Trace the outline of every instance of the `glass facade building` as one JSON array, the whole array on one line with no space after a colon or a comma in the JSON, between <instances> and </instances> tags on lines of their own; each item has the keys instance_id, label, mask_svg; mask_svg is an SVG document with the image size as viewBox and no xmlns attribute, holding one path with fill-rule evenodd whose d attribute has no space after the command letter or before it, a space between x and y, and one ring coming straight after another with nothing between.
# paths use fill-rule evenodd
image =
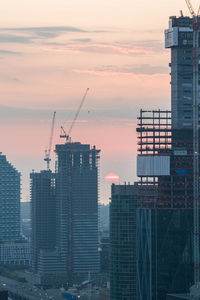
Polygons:
<instances>
[{"instance_id":1,"label":"glass facade building","mask_svg":"<svg viewBox=\"0 0 200 300\"><path fill-rule=\"evenodd\" d=\"M57 221L56 227L57 249L68 274L95 273L100 272L100 257L98 249L99 244L98 237L98 170L99 150L87 144L82 144L78 142L74 143L68 142L70 143L56 145L56 152L58 159L58 167L56 179L56 223Z\"/></svg>"},{"instance_id":2,"label":"glass facade building","mask_svg":"<svg viewBox=\"0 0 200 300\"><path fill-rule=\"evenodd\" d=\"M121 300L137 300L136 293L136 218L137 196L137 185L117 185L113 184L111 188L110 218L110 258L111 262L110 267L110 299Z\"/></svg>"},{"instance_id":3,"label":"glass facade building","mask_svg":"<svg viewBox=\"0 0 200 300\"><path fill-rule=\"evenodd\" d=\"M9 242L19 241L21 239L20 232L20 173L16 169L11 163L7 161L6 156L0 153L0 243Z\"/></svg>"}]
</instances>

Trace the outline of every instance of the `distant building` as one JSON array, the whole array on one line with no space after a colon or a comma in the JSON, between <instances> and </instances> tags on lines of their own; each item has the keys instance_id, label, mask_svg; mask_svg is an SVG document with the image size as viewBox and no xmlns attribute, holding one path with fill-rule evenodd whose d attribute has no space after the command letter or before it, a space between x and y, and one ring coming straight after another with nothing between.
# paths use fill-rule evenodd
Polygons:
<instances>
[{"instance_id":1,"label":"distant building","mask_svg":"<svg viewBox=\"0 0 200 300\"><path fill-rule=\"evenodd\" d=\"M100 237L100 269L102 273L109 273L110 269L110 237L105 235Z\"/></svg>"},{"instance_id":2,"label":"distant building","mask_svg":"<svg viewBox=\"0 0 200 300\"><path fill-rule=\"evenodd\" d=\"M51 250L46 249L44 250L40 250L39 255L38 268L37 270L40 275L44 277L44 276L53 275L53 274L58 276L59 275L64 276L66 275L66 271L65 267L57 253L58 252L54 249L49 249Z\"/></svg>"},{"instance_id":3,"label":"distant building","mask_svg":"<svg viewBox=\"0 0 200 300\"><path fill-rule=\"evenodd\" d=\"M30 244L25 241L22 237L20 233L20 173L16 169L11 163L7 161L6 156L0 153L0 264L30 264Z\"/></svg>"},{"instance_id":4,"label":"distant building","mask_svg":"<svg viewBox=\"0 0 200 300\"><path fill-rule=\"evenodd\" d=\"M136 296L136 218L137 196L137 185L117 185L113 184L111 190L110 217L110 262L110 299L121 300L125 299L128 300L138 300Z\"/></svg>"},{"instance_id":5,"label":"distant building","mask_svg":"<svg viewBox=\"0 0 200 300\"><path fill-rule=\"evenodd\" d=\"M29 241L31 240L31 230L32 232L31 225L31 219L21 219L21 233L24 238Z\"/></svg>"},{"instance_id":6,"label":"distant building","mask_svg":"<svg viewBox=\"0 0 200 300\"><path fill-rule=\"evenodd\" d=\"M11 163L7 161L6 156L0 153L0 243L12 241L17 241L21 239L20 232L20 173L16 169Z\"/></svg>"},{"instance_id":7,"label":"distant building","mask_svg":"<svg viewBox=\"0 0 200 300\"><path fill-rule=\"evenodd\" d=\"M100 232L110 231L109 230L109 204L106 205L101 203L100 205L99 203L99 226Z\"/></svg>"},{"instance_id":8,"label":"distant building","mask_svg":"<svg viewBox=\"0 0 200 300\"><path fill-rule=\"evenodd\" d=\"M29 220L31 217L31 202L29 201L25 202L21 202L21 219Z\"/></svg>"},{"instance_id":9,"label":"distant building","mask_svg":"<svg viewBox=\"0 0 200 300\"><path fill-rule=\"evenodd\" d=\"M58 159L58 171L56 179L57 226L57 230L56 234L57 240L57 249L68 274L93 273L99 272L100 268L100 258L98 248L98 169L99 151L95 147L91 148L89 144L73 143L70 142L65 144L56 145L56 151Z\"/></svg>"},{"instance_id":10,"label":"distant building","mask_svg":"<svg viewBox=\"0 0 200 300\"><path fill-rule=\"evenodd\" d=\"M19 264L30 265L30 261L31 257L30 252L30 243L22 240L20 243L20 241L16 242L9 242L0 244L0 264Z\"/></svg>"},{"instance_id":11,"label":"distant building","mask_svg":"<svg viewBox=\"0 0 200 300\"><path fill-rule=\"evenodd\" d=\"M32 268L34 272L49 273L47 272L54 273L56 270L55 262L59 260L56 256L56 213L55 190L55 174L50 171L42 171L39 173L32 172L30 175L31 181L31 214L32 226L31 249L31 254ZM60 271L60 266L58 261L58 271ZM52 257L49 260L49 254Z\"/></svg>"},{"instance_id":12,"label":"distant building","mask_svg":"<svg viewBox=\"0 0 200 300\"><path fill-rule=\"evenodd\" d=\"M31 237L31 203L30 201L28 202L21 202L21 206L20 204L21 210L21 233L25 239L30 241Z\"/></svg>"}]
</instances>

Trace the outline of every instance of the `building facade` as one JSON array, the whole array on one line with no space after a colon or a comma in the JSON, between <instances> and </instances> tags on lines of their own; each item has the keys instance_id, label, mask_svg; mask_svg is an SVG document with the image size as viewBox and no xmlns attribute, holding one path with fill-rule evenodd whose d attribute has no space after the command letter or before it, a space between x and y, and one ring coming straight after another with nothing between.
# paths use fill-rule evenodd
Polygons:
<instances>
[{"instance_id":1,"label":"building facade","mask_svg":"<svg viewBox=\"0 0 200 300\"><path fill-rule=\"evenodd\" d=\"M20 234L20 174L12 164L8 160L7 162L6 156L0 153L0 243L17 241L21 239Z\"/></svg>"},{"instance_id":2,"label":"building facade","mask_svg":"<svg viewBox=\"0 0 200 300\"><path fill-rule=\"evenodd\" d=\"M16 264L30 265L31 259L30 247L30 243L22 240L23 241L13 242L9 242L0 244L0 263L3 264L11 264L18 265Z\"/></svg>"},{"instance_id":3,"label":"building facade","mask_svg":"<svg viewBox=\"0 0 200 300\"><path fill-rule=\"evenodd\" d=\"M169 28L165 32L165 47L171 49L171 61L170 65L171 69L171 99L172 119L172 123L173 129L188 128L192 128L193 118L193 92L194 94L193 85L193 22L192 18L186 17L170 17L169 22Z\"/></svg>"},{"instance_id":4,"label":"building facade","mask_svg":"<svg viewBox=\"0 0 200 300\"><path fill-rule=\"evenodd\" d=\"M193 179L193 101L195 90L193 84L194 59L193 54L193 23L192 18L180 16L182 17L170 17L169 27L165 32L165 47L171 49L171 116L169 111L140 111L138 131L138 160L137 173L139 178L138 187L139 192L137 221L138 225L137 239L138 247L138 299L142 300L153 299L165 300L167 294L186 293L194 281L193 236Z\"/></svg>"},{"instance_id":5,"label":"building facade","mask_svg":"<svg viewBox=\"0 0 200 300\"><path fill-rule=\"evenodd\" d=\"M137 196L137 185L117 185L113 184L111 188L110 218L110 299L121 300L138 300L136 294L136 218Z\"/></svg>"},{"instance_id":6,"label":"building facade","mask_svg":"<svg viewBox=\"0 0 200 300\"><path fill-rule=\"evenodd\" d=\"M100 258L98 248L98 169L99 151L95 147L91 148L90 145L85 144L69 142L65 144L56 145L56 152L58 160L58 167L56 181L56 200L57 222L56 226L57 230L56 234L57 240L57 249L68 274L91 273L99 272L100 268Z\"/></svg>"},{"instance_id":7,"label":"building facade","mask_svg":"<svg viewBox=\"0 0 200 300\"><path fill-rule=\"evenodd\" d=\"M138 299L143 300L151 299L156 300L165 300L167 293L180 293L188 290L193 279L193 186L192 159L192 142L191 133L186 130L182 131L172 128L171 123L171 115L169 111L140 111L138 130L138 145L137 172L139 179L138 186L137 237L137 249Z\"/></svg>"},{"instance_id":8,"label":"building facade","mask_svg":"<svg viewBox=\"0 0 200 300\"><path fill-rule=\"evenodd\" d=\"M30 264L30 244L21 236L20 229L20 194L21 190L20 181L20 173L16 169L6 158L6 156L0 153L0 264Z\"/></svg>"},{"instance_id":9,"label":"building facade","mask_svg":"<svg viewBox=\"0 0 200 300\"><path fill-rule=\"evenodd\" d=\"M32 267L33 271L38 272L46 272L43 267L41 271L41 265L44 265L43 260L44 262L45 252L46 250L46 257L50 256L49 255L49 251L54 251L54 256L56 256L55 252L56 248L56 214L55 191L55 174L48 170L47 172L46 170L39 173L32 172L30 175L31 183L31 219L32 225L31 248L31 255ZM50 263L45 266L49 272L51 269L51 262L47 261ZM56 271L55 270L54 261L52 269L53 268L52 272Z\"/></svg>"}]
</instances>

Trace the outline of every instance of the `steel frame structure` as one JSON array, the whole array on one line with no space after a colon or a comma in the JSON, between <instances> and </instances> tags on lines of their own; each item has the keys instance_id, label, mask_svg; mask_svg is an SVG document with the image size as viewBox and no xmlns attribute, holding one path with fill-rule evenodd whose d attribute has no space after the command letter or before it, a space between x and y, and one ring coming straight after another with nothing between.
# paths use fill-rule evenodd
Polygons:
<instances>
[{"instance_id":1,"label":"steel frame structure","mask_svg":"<svg viewBox=\"0 0 200 300\"><path fill-rule=\"evenodd\" d=\"M174 257L170 253L176 251L176 258L177 268L179 268L177 259L180 255L180 261L184 260L184 247L188 248L190 253L192 253L191 241L192 233L193 188L193 160L192 129L185 130L181 129L172 129L171 122L171 112L167 110L153 110L151 111L141 110L138 120L138 126L137 130L138 136L138 156L147 157L161 157L166 156L170 157L170 171L168 175L144 175L139 176L138 183L137 242L137 274L138 280L137 291L139 300L153 300L164 299L160 292L161 281L160 280L160 272L168 266L167 261L163 262L166 259L173 265ZM184 265L184 274L187 274L192 264L189 259ZM178 227L177 232L173 233L176 228L176 219L183 223L183 227ZM167 246L169 246L169 257L167 259L165 251ZM178 242L177 238L181 235L182 242ZM173 244L168 244L168 240L173 239ZM173 275L169 279L169 284L171 284ZM165 226L160 224L165 220ZM186 218L184 226L184 218Z\"/></svg>"}]
</instances>

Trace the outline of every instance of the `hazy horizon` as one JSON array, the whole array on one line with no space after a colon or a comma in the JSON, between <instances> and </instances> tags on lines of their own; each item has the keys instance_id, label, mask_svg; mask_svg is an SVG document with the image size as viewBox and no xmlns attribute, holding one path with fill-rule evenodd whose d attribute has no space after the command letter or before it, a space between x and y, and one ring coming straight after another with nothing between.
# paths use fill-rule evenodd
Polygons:
<instances>
[{"instance_id":1,"label":"hazy horizon","mask_svg":"<svg viewBox=\"0 0 200 300\"><path fill-rule=\"evenodd\" d=\"M63 0L57 1L32 1L8 2L2 4L0 31L0 57L1 61L0 82L1 95L0 106L0 125L1 151L7 158L22 174L23 189L22 194L22 201L29 201L29 174L33 169L37 172L45 168L44 157L44 151L48 144L53 111L57 110L53 145L63 142L59 138L61 124L67 131L87 87L91 88L82 110L72 132L72 140L94 145L101 150L100 171L101 184L100 202L108 203L110 195L110 183L106 182L104 178L109 173L117 173L120 178L120 183L136 181L136 153L137 149L136 132L137 116L141 108L170 108L170 79L169 72L170 52L164 48L164 31L168 26L169 15L179 15L182 8L184 14L189 14L184 1L154 1L154 3L145 0L141 2L128 0L92 1L87 0L83 2L78 0L69 3ZM194 7L197 8L197 1L193 1ZM52 147L52 160L55 157Z\"/></svg>"}]
</instances>

